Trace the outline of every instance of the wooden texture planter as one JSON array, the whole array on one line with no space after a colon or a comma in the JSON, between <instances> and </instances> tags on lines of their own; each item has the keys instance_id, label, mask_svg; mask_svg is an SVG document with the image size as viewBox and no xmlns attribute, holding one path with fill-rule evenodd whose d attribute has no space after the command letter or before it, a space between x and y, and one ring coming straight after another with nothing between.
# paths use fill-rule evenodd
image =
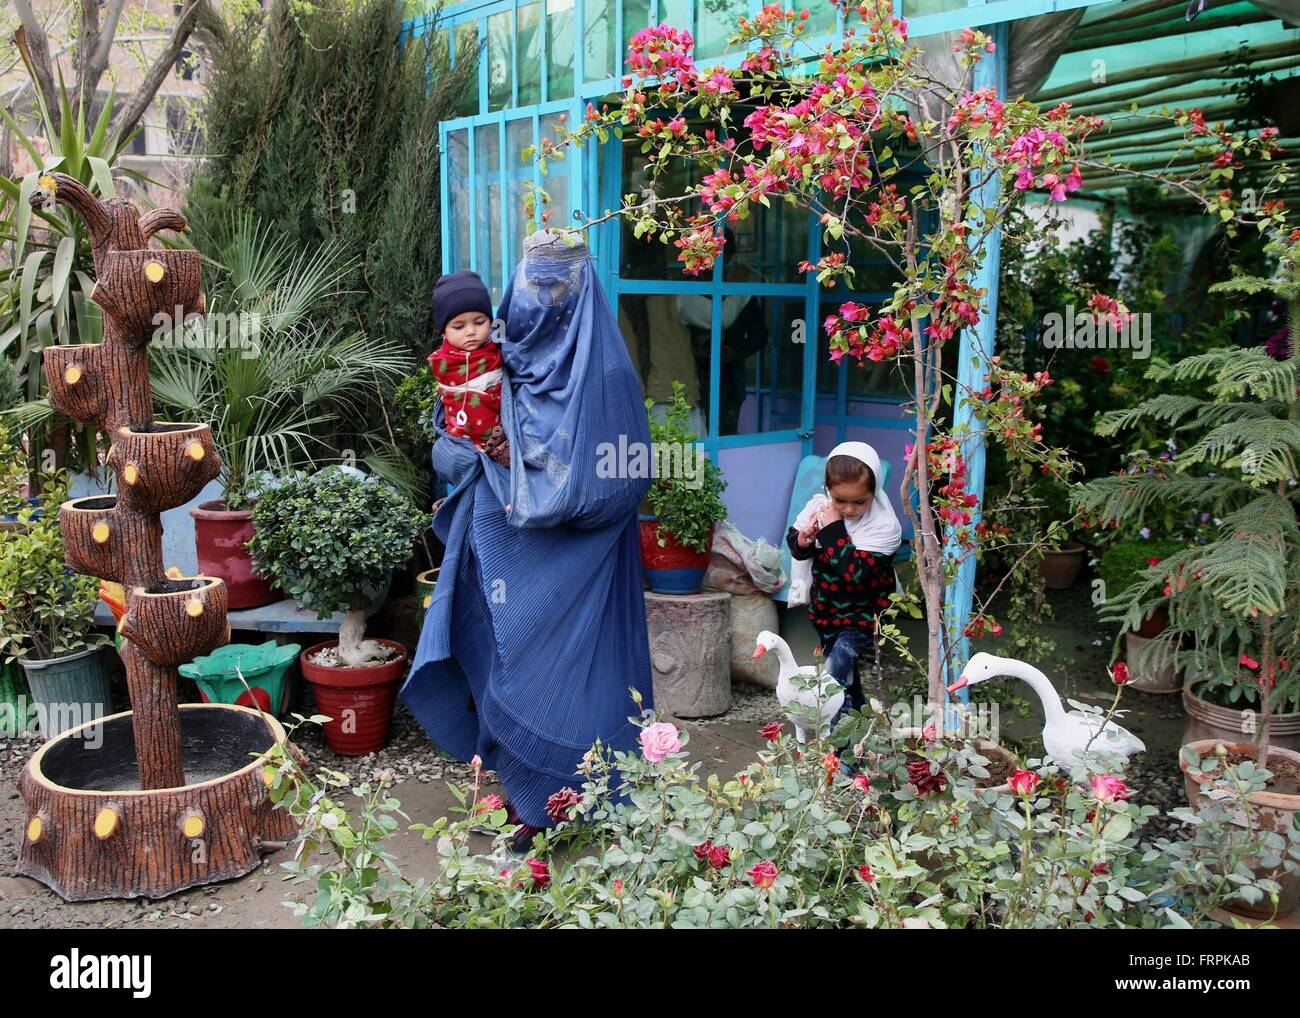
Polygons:
<instances>
[{"instance_id":1,"label":"wooden texture planter","mask_svg":"<svg viewBox=\"0 0 1300 1018\"><path fill-rule=\"evenodd\" d=\"M80 214L90 234L97 278L92 297L104 312L104 340L98 346L54 346L43 353L51 407L113 437L107 463L116 474L118 496L72 499L59 508L67 567L123 585L127 601L119 632L133 711L102 721L102 748L84 753L85 725L48 742L27 765L19 782L27 812L19 869L70 899L134 896L164 897L187 887L236 876L256 866L263 839L281 841L289 834L289 817L272 813L259 763L250 759L283 738L283 730L257 713L220 705L187 707L183 723L176 699L177 665L228 641L227 591L220 578L164 576L160 513L191 500L221 469L207 424L154 422L147 349L161 315L182 317L204 311L198 251L147 249L148 238L159 229L186 230L184 217L168 208L142 215L125 199L100 200L73 178L57 172L42 176L30 202L66 204Z\"/></svg>"}]
</instances>

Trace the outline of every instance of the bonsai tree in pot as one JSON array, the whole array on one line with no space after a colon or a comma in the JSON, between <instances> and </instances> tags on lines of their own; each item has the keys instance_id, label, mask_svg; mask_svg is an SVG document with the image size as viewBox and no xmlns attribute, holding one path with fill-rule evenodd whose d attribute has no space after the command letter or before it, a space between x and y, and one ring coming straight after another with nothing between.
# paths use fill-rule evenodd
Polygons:
<instances>
[{"instance_id":1,"label":"bonsai tree in pot","mask_svg":"<svg viewBox=\"0 0 1300 1018\"><path fill-rule=\"evenodd\" d=\"M103 652L104 636L95 632L94 615L98 583L93 577L72 574L65 569L63 543L57 515L26 507L18 511L16 525L4 534L0 570L0 652L6 663L18 662L24 670L45 739L51 738L70 728L103 716L111 706L111 659ZM66 475L61 471L42 476L42 488L54 505L66 500Z\"/></svg>"},{"instance_id":2,"label":"bonsai tree in pot","mask_svg":"<svg viewBox=\"0 0 1300 1018\"><path fill-rule=\"evenodd\" d=\"M1300 537L1297 453L1300 449L1300 274L1300 230L1277 234L1267 249L1277 260L1277 278L1238 277L1213 288L1221 292L1253 294L1270 288L1288 302L1290 332L1281 342L1253 348L1230 347L1190 356L1172 365L1157 363L1147 373L1155 382L1199 382L1200 393L1167 392L1100 419L1098 433L1111 436L1140 422L1155 421L1180 432L1182 451L1171 460L1173 470L1127 474L1094 480L1082 489L1080 507L1105 519L1138 523L1155 507L1174 505L1184 510L1206 510L1220 523L1209 538L1144 568L1133 585L1106 602L1106 614L1133 627L1156 605L1166 607L1170 624L1147 648L1194 668L1253 682L1260 711L1241 717L1241 733L1235 741L1201 740L1184 747L1182 763L1193 802L1211 785L1222 763L1252 756L1270 776L1252 800L1259 815L1252 819L1267 829L1289 825L1300 806L1300 754L1274 745L1278 707L1295 702L1300 661ZM1293 905L1297 889L1294 876L1286 890Z\"/></svg>"},{"instance_id":3,"label":"bonsai tree in pot","mask_svg":"<svg viewBox=\"0 0 1300 1018\"><path fill-rule=\"evenodd\" d=\"M690 594L699 592L709 560L715 523L726 518L726 507L720 496L726 485L714 461L704 455L699 437L688 425L691 408L684 397L684 386L676 380L673 384L673 398L660 421L650 412L654 402L647 400L651 438L650 460L644 462L648 471L652 466L654 479L645 500L650 512L641 517L641 539L643 566L651 589L657 593Z\"/></svg>"},{"instance_id":4,"label":"bonsai tree in pot","mask_svg":"<svg viewBox=\"0 0 1300 1018\"><path fill-rule=\"evenodd\" d=\"M321 619L344 611L338 639L309 648L302 656L304 677L312 684L319 705L335 719L325 727L327 739L336 752L359 756L383 745L408 651L394 641L365 639L365 609L392 569L407 562L429 519L395 488L350 469L333 467L312 475L299 475L262 494L253 509L254 538L249 542L256 569Z\"/></svg>"}]
</instances>

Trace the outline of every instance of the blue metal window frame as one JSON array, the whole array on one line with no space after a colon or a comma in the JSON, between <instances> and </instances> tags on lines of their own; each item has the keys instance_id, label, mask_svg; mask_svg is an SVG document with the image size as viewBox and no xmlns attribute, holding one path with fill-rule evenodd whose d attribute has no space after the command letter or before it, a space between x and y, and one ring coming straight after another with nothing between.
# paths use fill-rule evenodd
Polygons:
<instances>
[{"instance_id":1,"label":"blue metal window frame","mask_svg":"<svg viewBox=\"0 0 1300 1018\"><path fill-rule=\"evenodd\" d=\"M864 420L847 414L847 373L840 371L836 414L816 416L816 342L805 342L801 428L753 435L719 436L717 431L720 373L721 267L716 265L711 284L664 283L665 289L625 288L618 274L618 230L607 230L597 244L597 264L601 279L613 302L621 292L708 292L715 298L711 348L708 454L716 460L719 449L801 440L804 454L811 452L816 423L833 423L841 437L847 424ZM910 17L906 0L897 0L896 12L909 20L909 35L914 38L980 25L999 42L994 59L980 62L977 83L1005 85L1008 31L1011 22L1046 14L1097 6L1114 0L971 0L950 11ZM617 208L621 165L621 141L613 137L604 145L584 151L570 172L567 198L571 208ZM959 378L966 382L979 355L992 355L998 303L997 286L1000 263L1000 237L995 234L988 241L988 254L977 284L987 288L989 307L978 328L963 330L959 343ZM536 143L539 116L568 106L572 117L580 116L588 99L596 100L621 89L618 76L586 83L582 39L587 0L574 0L574 100L531 107ZM959 645L955 660L963 660L970 647L963 634L973 599L975 563L970 557L948 589L949 617L943 620ZM519 117L520 110L488 112L487 61L479 60L480 114L440 124L440 142L444 150L448 131L469 128L471 181L475 180L474 126ZM478 18L480 46L486 46L486 17L497 12L517 9L520 0L470 0L442 11L440 28ZM958 401L957 422L970 424L973 436L968 451L968 490L982 500L985 462L984 445L976 423ZM805 288L805 321L817 327L821 290L811 276ZM475 189L470 187L471 257L476 256L477 228ZM546 9L542 0L541 17L543 36L542 97L548 96L545 38ZM808 259L815 262L820 253L820 230L810 229ZM617 46L623 43L623 3L614 0ZM517 36L512 42L512 98L517 97ZM428 18L415 18L403 24L417 35ZM650 0L649 24L658 23L659 0ZM743 293L770 292L750 284L737 284ZM735 54L715 62L733 67L743 56ZM872 419L872 426L891 428L894 423ZM443 173L443 203L447 207L447 175ZM502 125L502 162L506 163L505 129ZM762 0L750 0L751 14L760 8ZM503 239L503 260L512 246ZM833 35L842 39L842 19ZM445 251L448 225L444 219L443 234ZM611 145L620 158L610 161ZM510 265L504 265L502 278L508 278ZM503 238L509 234L503 221Z\"/></svg>"}]
</instances>

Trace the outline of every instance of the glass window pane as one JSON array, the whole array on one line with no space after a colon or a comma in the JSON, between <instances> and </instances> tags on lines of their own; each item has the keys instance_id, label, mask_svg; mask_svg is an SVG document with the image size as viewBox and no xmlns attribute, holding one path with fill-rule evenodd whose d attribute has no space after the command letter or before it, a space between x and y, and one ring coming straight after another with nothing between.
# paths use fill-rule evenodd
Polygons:
<instances>
[{"instance_id":1,"label":"glass window pane","mask_svg":"<svg viewBox=\"0 0 1300 1018\"><path fill-rule=\"evenodd\" d=\"M541 187L547 191L551 200L549 208L551 213L548 223L549 227L560 227L569 225L572 217L572 207L570 203L569 188L571 171L570 160L573 156L571 152L564 160L549 160L547 167L548 175L541 180ZM563 130L562 113L557 112L542 116L539 120L540 137L556 141L560 136L556 129Z\"/></svg>"},{"instance_id":2,"label":"glass window pane","mask_svg":"<svg viewBox=\"0 0 1300 1018\"><path fill-rule=\"evenodd\" d=\"M692 17L693 0L659 0L659 23L690 31L694 36L694 27ZM710 3L727 3L729 0L705 0Z\"/></svg>"},{"instance_id":3,"label":"glass window pane","mask_svg":"<svg viewBox=\"0 0 1300 1018\"><path fill-rule=\"evenodd\" d=\"M810 11L810 17L806 25L805 36L811 38L832 34L836 28L837 16L837 11L831 0L807 0L803 7Z\"/></svg>"},{"instance_id":4,"label":"glass window pane","mask_svg":"<svg viewBox=\"0 0 1300 1018\"><path fill-rule=\"evenodd\" d=\"M817 388L820 393L837 393L840 372L847 372L847 394L850 401L857 397L866 396L878 398L901 399L906 397L908 390L899 361L874 362L865 359L860 367L853 357L845 357L838 367L829 360L829 341L822 324L828 316L838 314L840 305L852 297L824 292L815 331L818 345Z\"/></svg>"},{"instance_id":5,"label":"glass window pane","mask_svg":"<svg viewBox=\"0 0 1300 1018\"><path fill-rule=\"evenodd\" d=\"M520 106L532 105L541 102L542 51L541 46L541 7L537 2L517 8L518 92L517 101Z\"/></svg>"},{"instance_id":6,"label":"glass window pane","mask_svg":"<svg viewBox=\"0 0 1300 1018\"><path fill-rule=\"evenodd\" d=\"M707 432L704 410L708 397L707 387L700 384L700 361L708 357L708 333L690 323L696 309L692 305L693 295L653 294L621 294L619 299L618 323L642 383L645 396L656 404L656 416L661 418L664 408L672 402L673 381L682 382L685 401L694 408L689 424L701 436ZM707 303L709 298L705 296L698 299Z\"/></svg>"},{"instance_id":7,"label":"glass window pane","mask_svg":"<svg viewBox=\"0 0 1300 1018\"><path fill-rule=\"evenodd\" d=\"M512 100L512 12L507 10L488 17L488 110L493 111L510 107Z\"/></svg>"},{"instance_id":8,"label":"glass window pane","mask_svg":"<svg viewBox=\"0 0 1300 1018\"><path fill-rule=\"evenodd\" d=\"M473 61L476 67L456 105L455 112L457 116L468 116L477 115L480 111L479 81L477 71L478 33L478 22L472 21L459 24L455 27L456 55L458 60L463 59Z\"/></svg>"},{"instance_id":9,"label":"glass window pane","mask_svg":"<svg viewBox=\"0 0 1300 1018\"><path fill-rule=\"evenodd\" d=\"M624 72L628 47L632 37L638 31L649 26L649 18L650 6L649 0L623 0L623 38L621 44L622 48L618 54L618 65L620 75ZM614 30L611 24L610 32Z\"/></svg>"},{"instance_id":10,"label":"glass window pane","mask_svg":"<svg viewBox=\"0 0 1300 1018\"><path fill-rule=\"evenodd\" d=\"M749 14L749 0L702 0L698 8L698 33L695 37L696 62L700 64L720 58L726 49L728 39L738 31L738 19ZM661 11L665 8L661 0Z\"/></svg>"},{"instance_id":11,"label":"glass window pane","mask_svg":"<svg viewBox=\"0 0 1300 1018\"><path fill-rule=\"evenodd\" d=\"M719 395L719 435L751 434L799 427L804 347L791 341L795 320L803 318L804 302L802 298L755 295L730 295L723 297L722 306ZM707 388L709 374L707 361L701 373L701 386ZM725 275L736 282L746 278L736 269Z\"/></svg>"},{"instance_id":12,"label":"glass window pane","mask_svg":"<svg viewBox=\"0 0 1300 1018\"><path fill-rule=\"evenodd\" d=\"M671 244L664 244L658 239L636 238L631 224L625 217L621 221L621 277L627 279L663 280L706 282L712 277L706 272L697 277L683 274L682 265L677 259L678 249ZM651 180L645 173L648 158L640 152L642 141L636 138L626 138L623 143L623 162L620 195L648 196ZM698 168L683 159L674 159L668 170L660 175L657 192L661 197L681 196L692 183L697 182ZM698 129L703 124L695 124L692 129Z\"/></svg>"},{"instance_id":13,"label":"glass window pane","mask_svg":"<svg viewBox=\"0 0 1300 1018\"><path fill-rule=\"evenodd\" d=\"M751 277L768 283L801 282L806 278L798 269L799 262L807 258L809 232L814 228L810 213L803 207L789 205L773 196L770 207L754 206L746 219L728 224L727 229L729 235L723 259L733 258L741 261Z\"/></svg>"},{"instance_id":14,"label":"glass window pane","mask_svg":"<svg viewBox=\"0 0 1300 1018\"><path fill-rule=\"evenodd\" d=\"M547 76L548 98L552 100L573 97L573 84L574 40L573 33L573 0L547 0L546 10L548 71Z\"/></svg>"},{"instance_id":15,"label":"glass window pane","mask_svg":"<svg viewBox=\"0 0 1300 1018\"><path fill-rule=\"evenodd\" d=\"M603 80L615 76L616 35L615 0L586 0L584 12L584 79L588 82Z\"/></svg>"},{"instance_id":16,"label":"glass window pane","mask_svg":"<svg viewBox=\"0 0 1300 1018\"><path fill-rule=\"evenodd\" d=\"M475 128L475 163L477 216L477 265L475 269L487 284L494 304L500 300L503 290L501 259L502 240L501 175L501 151L498 125L490 124Z\"/></svg>"},{"instance_id":17,"label":"glass window pane","mask_svg":"<svg viewBox=\"0 0 1300 1018\"><path fill-rule=\"evenodd\" d=\"M469 172L468 132L463 129L448 132L448 143L450 151L449 167L450 171L447 187L449 198L449 213L450 228L448 232L450 247L444 260L447 272L451 272L469 268L470 245L468 196L470 187Z\"/></svg>"},{"instance_id":18,"label":"glass window pane","mask_svg":"<svg viewBox=\"0 0 1300 1018\"><path fill-rule=\"evenodd\" d=\"M531 118L507 122L508 211L510 235L510 271L522 260L524 239L531 230L533 224L525 207L527 192L525 184L533 180L533 160L522 158L521 153L534 144Z\"/></svg>"}]
</instances>

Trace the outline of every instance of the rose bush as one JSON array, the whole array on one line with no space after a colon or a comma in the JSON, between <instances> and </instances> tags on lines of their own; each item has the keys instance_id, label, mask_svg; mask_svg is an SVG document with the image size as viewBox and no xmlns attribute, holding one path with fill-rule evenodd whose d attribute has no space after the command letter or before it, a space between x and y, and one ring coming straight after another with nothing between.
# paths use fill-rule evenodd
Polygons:
<instances>
[{"instance_id":1,"label":"rose bush","mask_svg":"<svg viewBox=\"0 0 1300 1018\"><path fill-rule=\"evenodd\" d=\"M521 863L504 851L510 829L495 797L479 795L480 771L469 789L453 789L462 805L450 817L412 826L436 844L440 868L434 880L407 880L383 844L405 816L383 780L351 790L363 801L358 817L349 815L336 798L348 781L327 770L314 782L279 748L272 778L272 798L303 824L293 863L285 864L294 883L314 887L315 897L292 905L308 925L414 927L1093 927L1178 927L1211 925L1210 912L1233 896L1259 900L1277 892L1276 882L1252 874L1243 864L1261 853L1260 833L1233 826L1232 815L1261 781L1259 768L1237 778L1223 798L1200 812L1173 811L1187 827L1186 839L1141 841L1142 828L1157 812L1132 800L1132 789L1114 775L1097 776L1090 787L1075 784L1053 765L1030 759L1011 779L1012 790L979 787L989 762L970 747L939 740L908 745L893 740L888 719L874 701L853 724L854 756L864 767L852 777L825 765L826 744L801 747L781 734L735 777L703 776L687 754L688 735L648 714L639 721L647 737L640 752L611 754L595 746L583 761L584 788L565 804L570 816L538 839L536 853ZM470 833L486 826L497 833L490 847L475 852ZM1290 854L1300 857L1294 834Z\"/></svg>"}]
</instances>

